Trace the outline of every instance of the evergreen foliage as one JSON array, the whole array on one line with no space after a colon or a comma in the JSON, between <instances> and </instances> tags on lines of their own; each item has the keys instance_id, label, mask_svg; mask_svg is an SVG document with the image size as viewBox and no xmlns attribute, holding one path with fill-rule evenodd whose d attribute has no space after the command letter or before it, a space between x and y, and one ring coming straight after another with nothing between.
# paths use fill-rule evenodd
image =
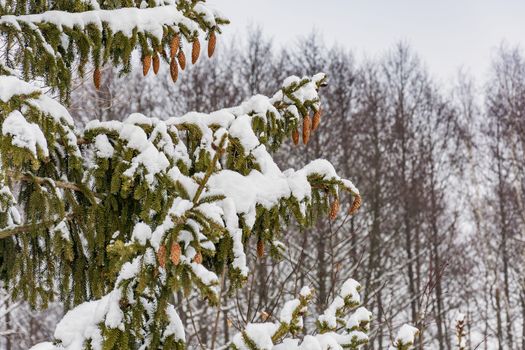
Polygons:
<instances>
[{"instance_id":1,"label":"evergreen foliage","mask_svg":"<svg viewBox=\"0 0 525 350\"><path fill-rule=\"evenodd\" d=\"M306 286L300 291L299 298L288 301L283 307L278 322L273 323L248 324L245 330L234 338L232 349L247 349L251 350L270 349L282 350L317 349L358 349L368 343L368 332L372 314L363 307L357 308L360 304L360 298L359 291L362 287L354 280L350 279L344 283L337 297L318 319L317 324L317 334L304 336L299 346L299 338L303 330L303 319L306 315L308 305L313 296L313 291ZM348 317L348 313L353 310L352 314ZM286 337L289 333L293 337Z\"/></svg>"},{"instance_id":2,"label":"evergreen foliage","mask_svg":"<svg viewBox=\"0 0 525 350\"><path fill-rule=\"evenodd\" d=\"M134 50L139 49L143 61L162 58L168 62L174 59L172 44L175 40L182 46L181 36L188 44L197 45L201 32L208 37L214 37L216 32L220 32L220 26L229 23L226 19L204 6L202 1L175 0L157 1L133 1L59 0L47 1L7 0L0 3L0 32L5 43L5 62L8 67L20 69L25 80L34 79L43 79L44 83L58 92L63 100L67 100L70 92L72 75L76 72L82 77L88 64L95 68L94 75L95 82L102 66L109 65L121 68L122 73L128 73L131 68L131 58Z\"/></svg>"},{"instance_id":3,"label":"evergreen foliage","mask_svg":"<svg viewBox=\"0 0 525 350\"><path fill-rule=\"evenodd\" d=\"M213 53L217 33L227 21L204 6L202 1L31 1L7 1L0 4L0 30L4 43L4 61L0 66L0 279L13 290L13 297L28 300L33 307L44 307L57 298L73 309L64 318L56 333L59 348L76 349L184 349L184 329L173 304L173 293L187 293L195 287L211 305L218 304L218 274L227 269L231 287L238 287L247 276L245 249L250 236L257 236L259 246L269 245L271 253L279 255L281 247L277 240L292 218L302 227L310 225L323 213L337 214L341 194L346 191L357 207L360 202L359 193L350 181L340 178L328 162L319 159L297 171L282 172L273 161L271 154L302 125L309 138L310 114L320 117L320 102L318 91L326 82L324 74L303 78L289 77L272 98L258 95L237 107L206 114L193 113L163 120L132 114L123 122L90 121L83 130L76 129L66 109L29 81L39 80L59 93L62 103L67 101L74 70L82 76L87 65L93 65L95 86L99 85L102 65L121 66L123 74L130 70L132 53L139 48L146 74L152 61L154 72L158 71L159 55L168 61L181 63L182 39L192 46L192 63L196 63L200 50L199 33L204 32L210 40L209 53ZM275 334L276 340L301 328L294 310L292 320ZM298 304L303 305L309 299L305 294ZM331 326L320 323L321 329L329 331ZM78 328L61 331L73 324Z\"/></svg>"}]
</instances>

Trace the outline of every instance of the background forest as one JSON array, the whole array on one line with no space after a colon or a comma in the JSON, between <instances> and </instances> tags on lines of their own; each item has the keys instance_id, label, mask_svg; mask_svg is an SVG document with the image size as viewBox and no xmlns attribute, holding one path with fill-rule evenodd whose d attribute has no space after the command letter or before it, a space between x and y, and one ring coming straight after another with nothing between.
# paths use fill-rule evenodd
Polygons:
<instances>
[{"instance_id":1,"label":"background forest","mask_svg":"<svg viewBox=\"0 0 525 350\"><path fill-rule=\"evenodd\" d=\"M237 104L253 94L269 94L277 90L283 79L292 74L312 75L321 71L328 73L329 85L322 92L324 104L322 127L316 131L307 146L296 147L290 142L275 155L282 169L292 168L316 158L327 158L345 177L353 179L363 195L363 207L357 216L320 220L317 226L305 231L291 229L283 237L289 250L284 259L258 258L255 250L248 253L252 272L245 287L230 295L225 285L219 312L194 298L180 298L178 311L186 325L189 348L210 349L225 343L246 324L274 317L273 312L305 284L316 289L315 304L318 311L324 310L343 280L350 276L362 282L365 292L364 305L374 314L369 349L386 349L400 324L409 322L421 330L418 347L432 349L456 349L456 321L465 316L466 349L525 349L525 105L525 54L519 49L502 45L484 81L475 81L467 74L459 73L455 82L446 86L432 78L415 52L406 44L397 44L377 59L356 60L352 53L336 46L326 48L321 37L314 33L284 48L276 48L258 28L247 33L245 42L221 43L217 57L187 68L176 85L171 81L167 67L162 67L159 75L143 78L141 69L120 79L117 71L104 70L101 90L94 90L91 81L78 81L73 89L71 112L80 125L93 118L102 120L123 119L134 111L163 119L190 111L209 111ZM44 313L31 311L24 303L7 303L7 296L0 296L0 348L8 350L26 349L40 341L50 339L56 323L64 312L59 304Z\"/></svg>"}]
</instances>

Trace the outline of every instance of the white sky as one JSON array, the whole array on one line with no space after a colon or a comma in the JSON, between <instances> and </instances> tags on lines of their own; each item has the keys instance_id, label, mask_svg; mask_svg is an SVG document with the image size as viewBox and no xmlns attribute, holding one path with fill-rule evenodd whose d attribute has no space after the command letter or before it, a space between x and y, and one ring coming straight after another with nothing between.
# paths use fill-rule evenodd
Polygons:
<instances>
[{"instance_id":1,"label":"white sky","mask_svg":"<svg viewBox=\"0 0 525 350\"><path fill-rule=\"evenodd\" d=\"M433 76L444 81L450 81L461 66L480 80L487 71L495 51L502 41L512 45L519 45L525 50L525 0L208 0L209 4L218 9L233 22L224 30L227 37L236 34L241 36L249 24L257 24L262 26L265 33L274 39L275 45L283 45L311 32L313 28L322 33L327 44L337 43L353 50L357 58L374 57L383 53L395 43L402 40L410 44L425 62Z\"/></svg>"}]
</instances>

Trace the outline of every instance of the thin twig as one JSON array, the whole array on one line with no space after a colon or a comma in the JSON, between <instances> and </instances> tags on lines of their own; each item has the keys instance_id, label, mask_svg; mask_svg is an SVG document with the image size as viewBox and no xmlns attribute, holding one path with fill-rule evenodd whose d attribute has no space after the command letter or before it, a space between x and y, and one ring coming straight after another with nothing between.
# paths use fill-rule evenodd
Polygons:
<instances>
[{"instance_id":1,"label":"thin twig","mask_svg":"<svg viewBox=\"0 0 525 350\"><path fill-rule=\"evenodd\" d=\"M188 308L190 316L191 321L199 344L201 348L201 349L205 349L205 348L200 338L197 327L196 326L193 314L191 305L188 299L187 300Z\"/></svg>"},{"instance_id":2,"label":"thin twig","mask_svg":"<svg viewBox=\"0 0 525 350\"><path fill-rule=\"evenodd\" d=\"M219 321L220 317L222 302L223 298L222 295L225 283L225 277L227 270L227 265L228 264L224 263L223 269L221 277L221 286L219 294L219 303L217 307L217 311L214 326L212 338L211 349L214 349L217 336L218 326Z\"/></svg>"}]
</instances>

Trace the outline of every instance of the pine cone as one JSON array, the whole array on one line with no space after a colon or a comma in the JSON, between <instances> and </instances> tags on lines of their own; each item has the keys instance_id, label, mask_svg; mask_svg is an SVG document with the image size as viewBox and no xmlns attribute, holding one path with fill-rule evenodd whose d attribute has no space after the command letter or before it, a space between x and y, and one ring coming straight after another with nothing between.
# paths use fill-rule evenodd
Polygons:
<instances>
[{"instance_id":1,"label":"pine cone","mask_svg":"<svg viewBox=\"0 0 525 350\"><path fill-rule=\"evenodd\" d=\"M297 128L292 132L292 138L294 145L298 145L299 143L299 132Z\"/></svg>"},{"instance_id":2,"label":"pine cone","mask_svg":"<svg viewBox=\"0 0 525 350\"><path fill-rule=\"evenodd\" d=\"M311 130L311 120L309 115L308 115L303 118L303 144L308 144L310 136Z\"/></svg>"},{"instance_id":3,"label":"pine cone","mask_svg":"<svg viewBox=\"0 0 525 350\"><path fill-rule=\"evenodd\" d=\"M166 249L165 245L161 245L158 251L157 252L157 257L159 264L162 268L165 268L166 262Z\"/></svg>"},{"instance_id":4,"label":"pine cone","mask_svg":"<svg viewBox=\"0 0 525 350\"><path fill-rule=\"evenodd\" d=\"M151 66L152 57L151 55L147 55L145 56L144 56L142 61L143 65L143 75L145 76L147 75L149 71Z\"/></svg>"},{"instance_id":5,"label":"pine cone","mask_svg":"<svg viewBox=\"0 0 525 350\"><path fill-rule=\"evenodd\" d=\"M185 70L186 66L186 57L183 50L179 50L178 57L179 67L180 65L181 70Z\"/></svg>"},{"instance_id":6,"label":"pine cone","mask_svg":"<svg viewBox=\"0 0 525 350\"><path fill-rule=\"evenodd\" d=\"M179 243L175 243L171 245L170 258L171 261L174 265L178 265L180 262L181 251L181 247Z\"/></svg>"},{"instance_id":7,"label":"pine cone","mask_svg":"<svg viewBox=\"0 0 525 350\"><path fill-rule=\"evenodd\" d=\"M257 243L257 255L259 258L263 258L265 254L265 248L263 240L259 239Z\"/></svg>"},{"instance_id":8,"label":"pine cone","mask_svg":"<svg viewBox=\"0 0 525 350\"><path fill-rule=\"evenodd\" d=\"M350 209L349 210L349 215L353 215L358 211L362 204L362 197L358 194L354 196L354 200Z\"/></svg>"},{"instance_id":9,"label":"pine cone","mask_svg":"<svg viewBox=\"0 0 525 350\"><path fill-rule=\"evenodd\" d=\"M201 46L198 38L193 41L192 54L192 64L195 64L197 61L200 55Z\"/></svg>"},{"instance_id":10,"label":"pine cone","mask_svg":"<svg viewBox=\"0 0 525 350\"><path fill-rule=\"evenodd\" d=\"M216 36L215 31L212 31L210 34L208 42L208 56L210 59L213 55L215 51L216 45Z\"/></svg>"},{"instance_id":11,"label":"pine cone","mask_svg":"<svg viewBox=\"0 0 525 350\"><path fill-rule=\"evenodd\" d=\"M173 57L170 63L170 74L172 79L174 83L177 82L178 78L178 73L179 75L178 68L178 63L176 59L174 58Z\"/></svg>"},{"instance_id":12,"label":"pine cone","mask_svg":"<svg viewBox=\"0 0 525 350\"><path fill-rule=\"evenodd\" d=\"M170 45L170 58L173 59L177 53L180 47L180 38L179 34L175 34L172 39Z\"/></svg>"},{"instance_id":13,"label":"pine cone","mask_svg":"<svg viewBox=\"0 0 525 350\"><path fill-rule=\"evenodd\" d=\"M194 257L193 261L198 264L202 264L203 258L201 253L199 251Z\"/></svg>"},{"instance_id":14,"label":"pine cone","mask_svg":"<svg viewBox=\"0 0 525 350\"><path fill-rule=\"evenodd\" d=\"M318 127L320 123L321 117L321 109L318 109L315 113L313 117L312 124L312 131L315 131Z\"/></svg>"},{"instance_id":15,"label":"pine cone","mask_svg":"<svg viewBox=\"0 0 525 350\"><path fill-rule=\"evenodd\" d=\"M101 85L101 72L99 68L98 67L94 69L93 77L94 85L97 90L99 90Z\"/></svg>"},{"instance_id":16,"label":"pine cone","mask_svg":"<svg viewBox=\"0 0 525 350\"><path fill-rule=\"evenodd\" d=\"M155 54L153 57L153 70L155 75L157 75L159 71L160 65L160 59L158 54Z\"/></svg>"},{"instance_id":17,"label":"pine cone","mask_svg":"<svg viewBox=\"0 0 525 350\"><path fill-rule=\"evenodd\" d=\"M335 220L339 212L340 208L340 203L338 198L336 198L332 204L331 204L329 216L330 220Z\"/></svg>"}]
</instances>

